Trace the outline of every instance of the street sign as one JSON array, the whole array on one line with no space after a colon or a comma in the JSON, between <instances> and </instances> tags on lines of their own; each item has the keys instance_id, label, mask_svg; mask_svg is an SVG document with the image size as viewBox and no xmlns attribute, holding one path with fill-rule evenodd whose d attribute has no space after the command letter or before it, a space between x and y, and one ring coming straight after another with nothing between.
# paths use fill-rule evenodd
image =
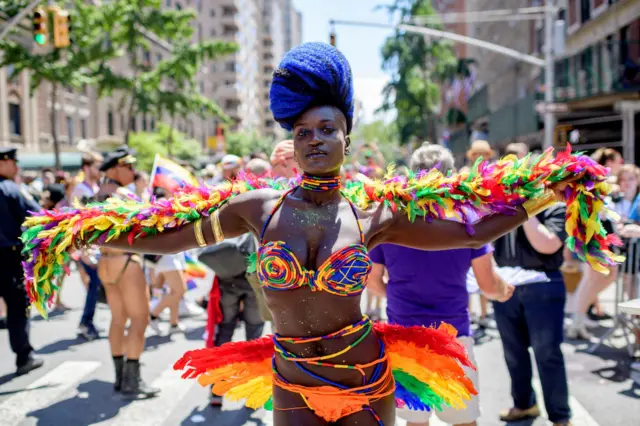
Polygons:
<instances>
[{"instance_id":1,"label":"street sign","mask_svg":"<svg viewBox=\"0 0 640 426\"><path fill-rule=\"evenodd\" d=\"M564 112L568 112L568 105L565 103L554 103L538 102L535 106L536 112L541 115L549 112L554 113Z\"/></svg>"}]
</instances>

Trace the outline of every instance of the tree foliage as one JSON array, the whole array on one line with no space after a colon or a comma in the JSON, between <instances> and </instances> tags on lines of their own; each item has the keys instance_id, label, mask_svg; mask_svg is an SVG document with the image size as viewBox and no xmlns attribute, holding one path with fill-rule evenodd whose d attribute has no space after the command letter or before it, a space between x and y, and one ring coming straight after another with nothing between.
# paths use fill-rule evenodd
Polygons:
<instances>
[{"instance_id":1,"label":"tree foliage","mask_svg":"<svg viewBox=\"0 0 640 426\"><path fill-rule=\"evenodd\" d=\"M3 54L0 60L0 67L12 65L15 71L12 75L14 79L24 70L29 70L31 74L30 85L31 96L38 87L45 81L51 84L50 100L52 105L56 103L59 90L62 86L71 87L78 89L86 85L96 84L97 71L104 62L119 56L122 52L106 42L109 29L115 23L111 8L104 6L86 7L84 0L73 0L69 2L74 6L72 45L67 48L59 49L51 47L37 48L22 44L19 40L20 27L14 30L14 36L10 36L0 41L0 50ZM56 167L60 166L58 135L55 117L55 108L51 108L50 121L51 125ZM5 2L0 3L0 9L9 14L15 15L19 10L11 0L4 10Z\"/></svg>"},{"instance_id":2,"label":"tree foliage","mask_svg":"<svg viewBox=\"0 0 640 426\"><path fill-rule=\"evenodd\" d=\"M135 166L139 169L150 173L156 153L168 157L168 147L167 140L172 139L174 143L171 157L182 160L191 161L196 160L202 156L202 149L200 143L196 140L188 137L184 134L171 128L167 123L159 123L156 131L152 132L145 132L131 133L129 143L130 147L136 150L137 165Z\"/></svg>"},{"instance_id":3,"label":"tree foliage","mask_svg":"<svg viewBox=\"0 0 640 426\"><path fill-rule=\"evenodd\" d=\"M373 145L377 147L383 155L387 163L395 161L401 154L399 150L399 138L398 129L395 123L386 123L382 120L378 120L368 123L364 123L357 125L351 137L354 144L364 144ZM363 159L356 159L360 161Z\"/></svg>"},{"instance_id":4,"label":"tree foliage","mask_svg":"<svg viewBox=\"0 0 640 426\"><path fill-rule=\"evenodd\" d=\"M265 153L270 156L274 146L274 141L268 137L261 136L256 132L235 132L226 134L226 153L237 155L241 157L249 155L253 153Z\"/></svg>"},{"instance_id":5,"label":"tree foliage","mask_svg":"<svg viewBox=\"0 0 640 426\"><path fill-rule=\"evenodd\" d=\"M188 42L193 36L193 21L196 13L192 10L173 10L161 9L161 0L114 0L110 5L118 16L118 24L113 29L110 35L110 42L126 51L129 66L134 72L128 73L120 72L120 64L106 63L102 67L98 83L100 95L110 95L121 92L127 95L122 98L121 109L126 107L127 125L124 140L128 140L131 118L139 114L151 114L161 118L165 112L171 119L171 127L175 117L186 117L192 114L220 117L223 121L229 121L220 107L211 100L200 95L196 86L196 75L203 62L233 52L238 48L235 44L211 40L192 44ZM169 47L167 53L163 59L151 66L150 50L151 38L154 43Z\"/></svg>"},{"instance_id":6,"label":"tree foliage","mask_svg":"<svg viewBox=\"0 0 640 426\"><path fill-rule=\"evenodd\" d=\"M435 137L435 115L440 104L441 96L439 84L457 68L457 62L451 43L445 40L429 39L421 34L407 32L399 29L391 36L387 38L382 48L383 68L392 74L390 81L383 90L384 100L381 110L397 109L397 123L400 142L406 143L415 138L423 140ZM413 17L436 15L430 0L396 0L387 9L392 16L403 22L409 22Z\"/></svg>"}]
</instances>

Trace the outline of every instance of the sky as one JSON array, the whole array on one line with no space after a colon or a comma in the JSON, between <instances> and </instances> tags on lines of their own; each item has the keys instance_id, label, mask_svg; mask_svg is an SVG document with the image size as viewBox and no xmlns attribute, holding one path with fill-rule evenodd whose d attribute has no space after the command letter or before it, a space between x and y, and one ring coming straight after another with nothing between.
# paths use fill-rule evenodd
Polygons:
<instances>
[{"instance_id":1,"label":"sky","mask_svg":"<svg viewBox=\"0 0 640 426\"><path fill-rule=\"evenodd\" d=\"M382 103L381 91L388 79L388 75L381 69L381 61L380 50L385 39L393 31L386 29L336 25L336 45L344 54L350 62L353 74L356 97L362 102L365 113L364 121L371 121L374 116L374 112ZM385 10L374 10L377 5L390 2L383 0L294 0L294 4L298 10L302 12L303 42L314 41L329 42L330 19L385 23L389 23L388 16Z\"/></svg>"}]
</instances>

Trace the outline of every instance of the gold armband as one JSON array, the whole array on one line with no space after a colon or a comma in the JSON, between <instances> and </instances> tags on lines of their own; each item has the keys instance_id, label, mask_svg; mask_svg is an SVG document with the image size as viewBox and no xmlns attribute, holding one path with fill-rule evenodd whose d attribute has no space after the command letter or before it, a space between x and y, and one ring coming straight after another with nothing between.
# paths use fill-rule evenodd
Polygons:
<instances>
[{"instance_id":1,"label":"gold armband","mask_svg":"<svg viewBox=\"0 0 640 426\"><path fill-rule=\"evenodd\" d=\"M215 244L221 242L225 239L224 236L223 232L221 228L219 216L219 210L216 210L211 218L211 226L215 240Z\"/></svg>"},{"instance_id":2,"label":"gold armband","mask_svg":"<svg viewBox=\"0 0 640 426\"><path fill-rule=\"evenodd\" d=\"M200 247L206 247L207 245L206 241L203 234L202 228L202 224L201 219L199 219L194 222L194 231L195 237L197 242Z\"/></svg>"},{"instance_id":3,"label":"gold armband","mask_svg":"<svg viewBox=\"0 0 640 426\"><path fill-rule=\"evenodd\" d=\"M555 193L550 189L546 189L544 193L540 196L536 198L528 200L521 205L525 210L527 214L529 219L535 216L548 208L556 203Z\"/></svg>"}]
</instances>

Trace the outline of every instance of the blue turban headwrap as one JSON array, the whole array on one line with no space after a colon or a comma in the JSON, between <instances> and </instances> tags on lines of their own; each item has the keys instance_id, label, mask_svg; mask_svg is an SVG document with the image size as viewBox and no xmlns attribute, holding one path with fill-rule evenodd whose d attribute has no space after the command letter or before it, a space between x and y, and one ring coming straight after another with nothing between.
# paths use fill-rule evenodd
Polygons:
<instances>
[{"instance_id":1,"label":"blue turban headwrap","mask_svg":"<svg viewBox=\"0 0 640 426\"><path fill-rule=\"evenodd\" d=\"M274 72L270 93L270 107L276 121L286 130L292 130L294 122L308 109L317 106L333 106L342 111L347 121L347 134L351 131L353 119L354 106L353 95L353 84L350 66L346 58L334 47L328 44L316 42L302 44L289 51L284 57L278 67Z\"/></svg>"}]
</instances>

